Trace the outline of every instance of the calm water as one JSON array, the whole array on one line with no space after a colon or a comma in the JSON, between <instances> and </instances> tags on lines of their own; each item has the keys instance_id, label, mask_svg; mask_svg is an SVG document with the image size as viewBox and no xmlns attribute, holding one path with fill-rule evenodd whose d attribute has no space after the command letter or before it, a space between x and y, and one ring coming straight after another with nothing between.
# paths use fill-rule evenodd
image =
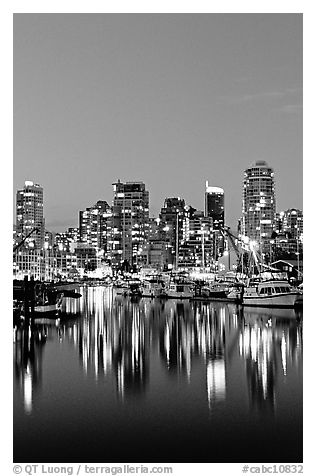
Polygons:
<instances>
[{"instance_id":1,"label":"calm water","mask_svg":"<svg viewBox=\"0 0 316 476\"><path fill-rule=\"evenodd\" d=\"M93 287L87 289L79 300L66 299L62 321L36 324L31 330L20 328L14 334L14 462L290 462L302 462L302 316L291 310L244 309L231 304L142 299L137 302L117 296L111 288Z\"/></svg>"}]
</instances>

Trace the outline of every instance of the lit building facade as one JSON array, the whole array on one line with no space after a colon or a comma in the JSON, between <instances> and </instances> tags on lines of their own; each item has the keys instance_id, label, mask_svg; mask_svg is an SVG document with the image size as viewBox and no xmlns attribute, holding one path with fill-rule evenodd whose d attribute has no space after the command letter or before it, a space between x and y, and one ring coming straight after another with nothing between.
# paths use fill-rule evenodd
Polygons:
<instances>
[{"instance_id":1,"label":"lit building facade","mask_svg":"<svg viewBox=\"0 0 316 476\"><path fill-rule=\"evenodd\" d=\"M73 252L74 252L75 245L79 240L79 228L70 227L66 232L58 233L55 234L54 241L55 248L60 251Z\"/></svg>"},{"instance_id":2,"label":"lit building facade","mask_svg":"<svg viewBox=\"0 0 316 476\"><path fill-rule=\"evenodd\" d=\"M211 218L213 222L213 258L216 262L219 257L223 254L225 246L224 239L222 234L220 230L224 227L225 221L225 217L224 190L219 187L210 186L208 181L206 181L205 198L205 217Z\"/></svg>"},{"instance_id":3,"label":"lit building facade","mask_svg":"<svg viewBox=\"0 0 316 476\"><path fill-rule=\"evenodd\" d=\"M25 247L35 246L38 250L44 247L45 233L45 223L43 209L43 189L40 185L30 181L25 181L24 188L17 191L16 198L16 233L18 241L24 237L36 227L38 233L34 232L25 242Z\"/></svg>"},{"instance_id":4,"label":"lit building facade","mask_svg":"<svg viewBox=\"0 0 316 476\"><path fill-rule=\"evenodd\" d=\"M107 255L112 265L118 266L125 262L129 263L130 266L140 264L143 249L147 241L149 224L149 194L144 183L140 181L138 182L128 182L124 183L119 180L112 185L114 193L112 211L108 233L108 238Z\"/></svg>"},{"instance_id":5,"label":"lit building facade","mask_svg":"<svg viewBox=\"0 0 316 476\"><path fill-rule=\"evenodd\" d=\"M183 242L185 233L185 220L188 212L188 208L185 204L185 200L179 197L170 197L165 199L163 207L161 208L160 219L162 228L165 232L164 236L168 247L169 247L172 255L172 264L176 265L177 255L181 242Z\"/></svg>"},{"instance_id":6,"label":"lit building facade","mask_svg":"<svg viewBox=\"0 0 316 476\"><path fill-rule=\"evenodd\" d=\"M278 212L276 215L275 226L275 232L273 238L271 241L271 247L273 258L282 256L282 252L291 255L298 254L302 255L303 251L303 211L292 208L285 211Z\"/></svg>"},{"instance_id":7,"label":"lit building facade","mask_svg":"<svg viewBox=\"0 0 316 476\"><path fill-rule=\"evenodd\" d=\"M276 201L275 196L274 171L265 161L257 161L255 164L246 169L244 173L243 190L242 223L242 234L248 237L249 239L257 242L262 252L269 253L271 236L274 230L275 222Z\"/></svg>"},{"instance_id":8,"label":"lit building facade","mask_svg":"<svg viewBox=\"0 0 316 476\"><path fill-rule=\"evenodd\" d=\"M219 229L224 226L225 221L224 198L224 191L222 188L210 186L209 185L208 181L206 181L205 200L205 217L211 217L213 221L213 226L214 230Z\"/></svg>"},{"instance_id":9,"label":"lit building facade","mask_svg":"<svg viewBox=\"0 0 316 476\"><path fill-rule=\"evenodd\" d=\"M184 238L179 249L179 268L193 268L198 267L204 269L210 268L213 262L213 256L214 252L213 248L214 244L213 235L213 219L210 217L205 217L204 212L195 210L185 219L184 231L185 229Z\"/></svg>"},{"instance_id":10,"label":"lit building facade","mask_svg":"<svg viewBox=\"0 0 316 476\"><path fill-rule=\"evenodd\" d=\"M303 212L298 209L291 208L285 211L282 211L276 214L276 231L280 233L289 234L292 240L298 240L302 241L303 235Z\"/></svg>"},{"instance_id":11,"label":"lit building facade","mask_svg":"<svg viewBox=\"0 0 316 476\"><path fill-rule=\"evenodd\" d=\"M156 269L160 271L166 270L172 265L174 258L170 244L169 229L166 227L164 225L160 218L149 218L149 225L148 240L144 250L144 263L148 266Z\"/></svg>"},{"instance_id":12,"label":"lit building facade","mask_svg":"<svg viewBox=\"0 0 316 476\"><path fill-rule=\"evenodd\" d=\"M53 233L48 230L45 230L44 247L46 249L51 249L53 247L54 241Z\"/></svg>"},{"instance_id":13,"label":"lit building facade","mask_svg":"<svg viewBox=\"0 0 316 476\"><path fill-rule=\"evenodd\" d=\"M79 212L79 239L81 243L85 243L92 246L97 249L102 249L105 251L107 247L107 236L108 220L111 216L111 209L107 202L99 199L93 207L86 208L86 210Z\"/></svg>"}]
</instances>

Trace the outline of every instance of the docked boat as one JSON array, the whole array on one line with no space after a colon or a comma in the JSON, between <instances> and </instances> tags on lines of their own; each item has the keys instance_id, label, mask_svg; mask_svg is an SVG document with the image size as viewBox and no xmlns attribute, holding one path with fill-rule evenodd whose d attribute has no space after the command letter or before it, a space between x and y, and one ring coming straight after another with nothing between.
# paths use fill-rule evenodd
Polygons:
<instances>
[{"instance_id":1,"label":"docked boat","mask_svg":"<svg viewBox=\"0 0 316 476\"><path fill-rule=\"evenodd\" d=\"M141 283L139 280L130 280L129 283L129 289L127 293L129 296L134 297L141 297L143 293Z\"/></svg>"},{"instance_id":2,"label":"docked boat","mask_svg":"<svg viewBox=\"0 0 316 476\"><path fill-rule=\"evenodd\" d=\"M81 284L79 282L75 281L58 281L54 282L48 283L48 285L53 287L54 289L65 293L66 291L70 293L73 292L78 292L80 288ZM68 296L71 297L73 296Z\"/></svg>"},{"instance_id":3,"label":"docked boat","mask_svg":"<svg viewBox=\"0 0 316 476\"><path fill-rule=\"evenodd\" d=\"M299 285L297 289L299 294L296 300L295 305L297 307L302 307L303 305L303 283Z\"/></svg>"},{"instance_id":4,"label":"docked boat","mask_svg":"<svg viewBox=\"0 0 316 476\"><path fill-rule=\"evenodd\" d=\"M142 296L145 297L157 298L166 296L166 289L165 282L157 277L153 277L151 278L145 279L142 284Z\"/></svg>"},{"instance_id":5,"label":"docked boat","mask_svg":"<svg viewBox=\"0 0 316 476\"><path fill-rule=\"evenodd\" d=\"M113 284L113 288L118 296L119 295L127 296L128 293L130 288L129 286L129 282L125 280L118 280L114 283Z\"/></svg>"},{"instance_id":6,"label":"docked boat","mask_svg":"<svg viewBox=\"0 0 316 476\"><path fill-rule=\"evenodd\" d=\"M193 298L194 296L194 286L190 283L180 282L176 282L176 281L170 283L166 290L166 295L168 298L189 299Z\"/></svg>"},{"instance_id":7,"label":"docked boat","mask_svg":"<svg viewBox=\"0 0 316 476\"><path fill-rule=\"evenodd\" d=\"M287 281L271 280L266 281L250 280L249 284L244 288L243 299L243 303L245 306L266 307L286 307L290 308L294 307L299 296L300 295L298 291L291 288Z\"/></svg>"},{"instance_id":8,"label":"docked boat","mask_svg":"<svg viewBox=\"0 0 316 476\"><path fill-rule=\"evenodd\" d=\"M236 283L228 281L223 281L219 282L215 282L211 284L202 287L200 297L209 300L220 301L241 302L242 298L242 293L243 285L239 283Z\"/></svg>"},{"instance_id":9,"label":"docked boat","mask_svg":"<svg viewBox=\"0 0 316 476\"><path fill-rule=\"evenodd\" d=\"M63 300L64 294L60 292L48 292L41 298L36 300L34 308L34 315L52 315L54 316L58 315L61 309Z\"/></svg>"}]
</instances>

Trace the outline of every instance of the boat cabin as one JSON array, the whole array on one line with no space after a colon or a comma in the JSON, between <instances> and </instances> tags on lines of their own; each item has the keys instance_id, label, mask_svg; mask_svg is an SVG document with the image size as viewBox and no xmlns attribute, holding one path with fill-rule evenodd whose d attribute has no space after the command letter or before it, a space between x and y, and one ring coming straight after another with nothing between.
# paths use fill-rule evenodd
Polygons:
<instances>
[{"instance_id":1,"label":"boat cabin","mask_svg":"<svg viewBox=\"0 0 316 476\"><path fill-rule=\"evenodd\" d=\"M245 289L245 294L257 294L263 296L270 296L278 294L291 293L291 289L289 285L286 281L264 281L262 282L252 282L250 286Z\"/></svg>"}]
</instances>

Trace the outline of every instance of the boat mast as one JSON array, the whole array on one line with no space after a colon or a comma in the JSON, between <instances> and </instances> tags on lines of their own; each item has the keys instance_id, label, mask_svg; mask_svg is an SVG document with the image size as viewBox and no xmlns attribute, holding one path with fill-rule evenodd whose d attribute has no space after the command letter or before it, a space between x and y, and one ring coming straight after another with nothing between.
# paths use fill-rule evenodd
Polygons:
<instances>
[{"instance_id":1,"label":"boat mast","mask_svg":"<svg viewBox=\"0 0 316 476\"><path fill-rule=\"evenodd\" d=\"M176 272L178 269L178 248L179 246L178 239L179 229L178 231L179 225L179 211L177 208L176 213L176 251L175 268Z\"/></svg>"},{"instance_id":2,"label":"boat mast","mask_svg":"<svg viewBox=\"0 0 316 476\"><path fill-rule=\"evenodd\" d=\"M205 271L205 250L204 233L204 225L202 225L202 231L201 229L202 233L202 270L204 274Z\"/></svg>"},{"instance_id":3,"label":"boat mast","mask_svg":"<svg viewBox=\"0 0 316 476\"><path fill-rule=\"evenodd\" d=\"M300 266L299 251L299 237L297 232L297 278L299 279L300 270Z\"/></svg>"},{"instance_id":4,"label":"boat mast","mask_svg":"<svg viewBox=\"0 0 316 476\"><path fill-rule=\"evenodd\" d=\"M124 191L123 202L123 262L124 262L126 257L125 252L125 237L126 229L125 212L125 193Z\"/></svg>"}]
</instances>

